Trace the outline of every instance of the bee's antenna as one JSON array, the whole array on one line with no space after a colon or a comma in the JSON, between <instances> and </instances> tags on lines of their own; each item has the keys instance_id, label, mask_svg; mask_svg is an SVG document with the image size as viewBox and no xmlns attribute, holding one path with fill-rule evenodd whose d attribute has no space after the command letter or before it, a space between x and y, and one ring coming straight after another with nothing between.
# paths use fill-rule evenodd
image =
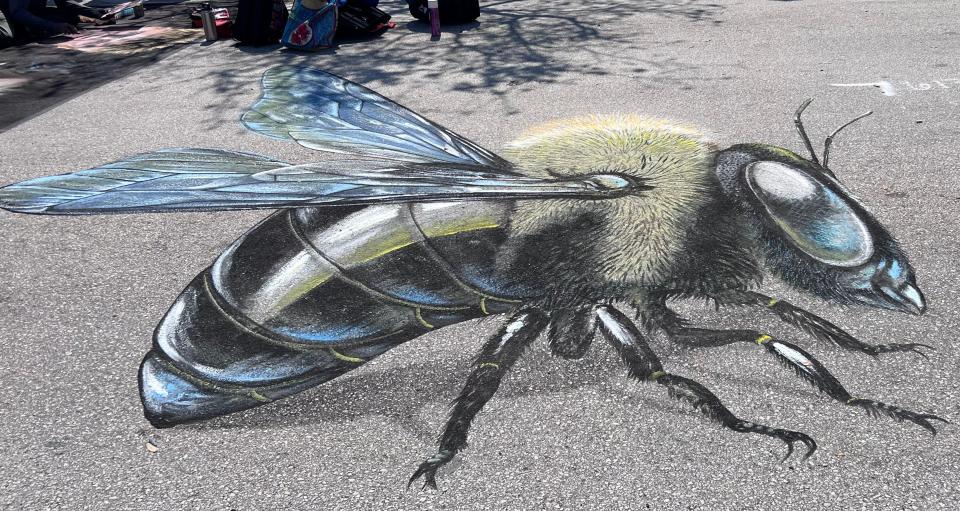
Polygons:
<instances>
[{"instance_id":1,"label":"bee's antenna","mask_svg":"<svg viewBox=\"0 0 960 511\"><path fill-rule=\"evenodd\" d=\"M833 141L833 138L844 128L872 114L872 110L864 113L839 127L825 139L823 154L823 166L825 169L828 165L829 151Z\"/></svg>"},{"instance_id":2,"label":"bee's antenna","mask_svg":"<svg viewBox=\"0 0 960 511\"><path fill-rule=\"evenodd\" d=\"M810 153L812 161L819 165L819 161L811 143L809 138L806 133L801 119L801 115L803 112L813 100L813 98L809 98L800 105L794 116L794 123L806 147Z\"/></svg>"}]
</instances>

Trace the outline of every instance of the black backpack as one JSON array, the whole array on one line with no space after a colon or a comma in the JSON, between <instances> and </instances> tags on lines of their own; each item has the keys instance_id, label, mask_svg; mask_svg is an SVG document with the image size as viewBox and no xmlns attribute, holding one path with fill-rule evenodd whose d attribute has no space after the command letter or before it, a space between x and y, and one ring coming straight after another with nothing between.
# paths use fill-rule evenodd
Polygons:
<instances>
[{"instance_id":1,"label":"black backpack","mask_svg":"<svg viewBox=\"0 0 960 511\"><path fill-rule=\"evenodd\" d=\"M353 4L349 3L339 8L339 16L337 28L337 35L354 36L367 35L376 33L385 29L387 24L390 20L391 16L383 11L375 7Z\"/></svg>"},{"instance_id":2,"label":"black backpack","mask_svg":"<svg viewBox=\"0 0 960 511\"><path fill-rule=\"evenodd\" d=\"M479 0L439 0L438 5L438 9L440 16L440 22L444 24L458 24L467 23L476 20L480 15ZM429 12L426 0L407 0L411 15L419 20L430 23Z\"/></svg>"},{"instance_id":3,"label":"black backpack","mask_svg":"<svg viewBox=\"0 0 960 511\"><path fill-rule=\"evenodd\" d=\"M253 45L262 45L278 43L282 34L288 18L288 10L283 0L239 0L236 19L232 27L233 37L242 43Z\"/></svg>"}]
</instances>

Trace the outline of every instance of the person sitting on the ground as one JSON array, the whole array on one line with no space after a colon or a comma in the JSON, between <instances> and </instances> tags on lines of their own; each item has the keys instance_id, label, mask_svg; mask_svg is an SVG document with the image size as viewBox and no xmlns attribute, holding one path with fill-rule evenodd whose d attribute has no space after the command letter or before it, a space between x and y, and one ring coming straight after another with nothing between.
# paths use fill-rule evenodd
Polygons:
<instances>
[{"instance_id":1,"label":"person sitting on the ground","mask_svg":"<svg viewBox=\"0 0 960 511\"><path fill-rule=\"evenodd\" d=\"M6 16L9 29L12 33L13 42L24 42L31 39L60 34L75 34L79 32L77 25L81 20L81 16L94 19L98 19L106 11L93 9L63 0L55 0L56 8L48 8L46 0L0 0L0 11ZM4 38L4 34L0 33L0 38ZM5 46L0 40L0 47Z\"/></svg>"}]
</instances>

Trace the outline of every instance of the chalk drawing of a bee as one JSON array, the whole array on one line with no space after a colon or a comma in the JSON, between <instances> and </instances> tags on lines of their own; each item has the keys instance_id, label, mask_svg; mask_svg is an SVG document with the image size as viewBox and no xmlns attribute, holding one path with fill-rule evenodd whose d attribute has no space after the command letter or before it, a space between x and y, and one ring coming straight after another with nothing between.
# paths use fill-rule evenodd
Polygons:
<instances>
[{"instance_id":1,"label":"chalk drawing of a bee","mask_svg":"<svg viewBox=\"0 0 960 511\"><path fill-rule=\"evenodd\" d=\"M158 428L211 418L271 402L336 378L396 346L442 327L484 316L507 314L506 324L484 344L440 438L438 452L420 465L411 479L436 487L436 471L466 446L468 427L527 346L545 330L552 353L567 358L583 357L597 330L621 357L631 377L658 384L730 430L771 436L787 443L789 456L798 441L812 454L817 444L807 435L737 418L703 385L666 370L647 342L653 331L689 347L754 342L821 391L842 403L936 431L930 421L944 419L851 395L823 365L799 346L756 330L714 330L691 327L668 306L674 298L709 298L723 305L762 307L817 339L871 355L920 349L921 343L868 345L814 314L756 291L764 272L774 274L797 289L839 304L858 304L916 314L926 310L911 265L893 237L843 185L828 165L831 134L819 160L799 119L806 101L794 117L810 158L767 144L740 144L721 150L692 128L630 115L581 118L542 126L512 142L504 159L355 83L313 68L277 67L263 74L263 95L241 119L248 128L271 137L350 156L297 166L263 156L213 149L165 149L71 174L34 179L0 189L0 207L25 214L80 214L255 209L279 209L237 240L186 287L156 328L153 345L140 365L140 390L147 419ZM638 326L614 305L633 307L644 321Z\"/></svg>"}]
</instances>

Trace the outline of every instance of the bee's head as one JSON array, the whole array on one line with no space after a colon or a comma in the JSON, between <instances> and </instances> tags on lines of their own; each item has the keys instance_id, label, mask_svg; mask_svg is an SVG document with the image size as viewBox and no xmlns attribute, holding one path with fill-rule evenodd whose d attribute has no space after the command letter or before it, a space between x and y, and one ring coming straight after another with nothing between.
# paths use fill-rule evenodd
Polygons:
<instances>
[{"instance_id":1,"label":"bee's head","mask_svg":"<svg viewBox=\"0 0 960 511\"><path fill-rule=\"evenodd\" d=\"M812 156L808 160L784 148L759 144L741 144L722 151L717 157L717 175L726 194L744 207L755 218L769 269L792 285L822 297L844 303L857 303L921 315L926 308L923 296L916 284L913 270L906 255L891 235L844 186L826 165L830 144L838 129L826 141L822 164L814 152L800 121L800 114L809 103L809 99L798 111L795 120L799 131Z\"/></svg>"}]
</instances>

